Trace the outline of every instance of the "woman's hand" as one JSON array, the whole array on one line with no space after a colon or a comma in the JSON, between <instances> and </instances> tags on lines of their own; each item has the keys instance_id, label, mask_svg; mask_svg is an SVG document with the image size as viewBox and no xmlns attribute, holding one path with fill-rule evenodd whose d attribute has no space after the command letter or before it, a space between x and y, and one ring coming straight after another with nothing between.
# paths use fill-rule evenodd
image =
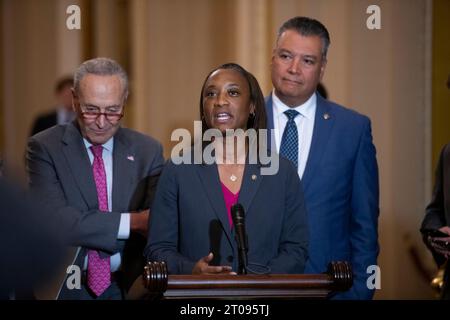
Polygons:
<instances>
[{"instance_id":1,"label":"woman's hand","mask_svg":"<svg viewBox=\"0 0 450 320\"><path fill-rule=\"evenodd\" d=\"M450 227L446 226L439 229L439 231L449 235L448 237L431 237L430 235L428 240L431 246L435 252L441 255L447 259L450 257L450 231Z\"/></svg>"},{"instance_id":2,"label":"woman's hand","mask_svg":"<svg viewBox=\"0 0 450 320\"><path fill-rule=\"evenodd\" d=\"M232 270L231 266L209 266L209 263L212 261L213 257L213 253L210 252L208 255L200 259L195 265L192 271L192 274L196 275L207 274L221 274L236 275L236 272L232 272Z\"/></svg>"}]
</instances>

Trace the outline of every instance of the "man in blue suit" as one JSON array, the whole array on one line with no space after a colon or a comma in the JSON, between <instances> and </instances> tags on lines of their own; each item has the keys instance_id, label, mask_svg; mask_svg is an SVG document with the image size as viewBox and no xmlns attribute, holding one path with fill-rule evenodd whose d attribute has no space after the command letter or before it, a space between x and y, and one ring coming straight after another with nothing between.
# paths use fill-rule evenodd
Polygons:
<instances>
[{"instance_id":1,"label":"man in blue suit","mask_svg":"<svg viewBox=\"0 0 450 320\"><path fill-rule=\"evenodd\" d=\"M330 43L328 31L319 21L304 17L295 17L285 22L279 30L272 58L271 73L274 90L266 100L266 106L269 130L273 128L271 146L296 165L303 185L310 233L309 256L305 269L305 273L320 273L325 271L329 262L333 260L345 260L351 262L354 275L354 282L351 290L333 297L343 299L371 299L374 293L373 284L368 278L372 275L367 268L372 265L376 265L379 250L377 229L379 210L379 196L378 173L375 148L372 142L371 125L368 117L326 100L316 92L317 85L322 78L326 65L327 50Z\"/></svg>"}]
</instances>

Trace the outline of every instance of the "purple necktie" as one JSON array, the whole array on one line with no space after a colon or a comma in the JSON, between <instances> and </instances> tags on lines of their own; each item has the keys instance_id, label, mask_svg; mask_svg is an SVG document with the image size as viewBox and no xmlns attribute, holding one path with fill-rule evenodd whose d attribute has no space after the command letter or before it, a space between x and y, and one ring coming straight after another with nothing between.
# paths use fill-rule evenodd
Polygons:
<instances>
[{"instance_id":1,"label":"purple necktie","mask_svg":"<svg viewBox=\"0 0 450 320\"><path fill-rule=\"evenodd\" d=\"M99 253L94 250L88 250L88 261L87 278L88 286L98 297L108 288L111 283L110 258L108 257L104 259L100 258ZM102 153L103 149L102 145L90 146L90 148L94 156L93 165L93 173L97 191L99 210L103 212L108 212L107 184L106 183L106 174L102 157Z\"/></svg>"}]
</instances>

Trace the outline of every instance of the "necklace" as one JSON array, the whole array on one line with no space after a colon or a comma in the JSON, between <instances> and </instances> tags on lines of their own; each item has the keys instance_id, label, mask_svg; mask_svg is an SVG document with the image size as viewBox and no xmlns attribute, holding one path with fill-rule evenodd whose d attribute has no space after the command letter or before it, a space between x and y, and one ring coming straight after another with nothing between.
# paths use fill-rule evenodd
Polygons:
<instances>
[{"instance_id":1,"label":"necklace","mask_svg":"<svg viewBox=\"0 0 450 320\"><path fill-rule=\"evenodd\" d=\"M228 179L233 182L234 182L238 181L240 176L241 176L243 168L244 167L240 165L238 166L221 165L219 168L220 172L221 170L221 175L224 179ZM235 171L234 173L231 171Z\"/></svg>"}]
</instances>

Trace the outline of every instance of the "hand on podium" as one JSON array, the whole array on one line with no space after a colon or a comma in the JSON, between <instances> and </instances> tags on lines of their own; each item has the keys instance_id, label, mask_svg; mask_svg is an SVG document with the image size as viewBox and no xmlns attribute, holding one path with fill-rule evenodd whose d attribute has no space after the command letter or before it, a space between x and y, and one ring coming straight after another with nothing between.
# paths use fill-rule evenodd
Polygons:
<instances>
[{"instance_id":1,"label":"hand on podium","mask_svg":"<svg viewBox=\"0 0 450 320\"><path fill-rule=\"evenodd\" d=\"M210 266L209 264L213 259L214 255L210 252L208 255L200 259L194 266L193 271L192 269L192 274L196 275L207 274L211 275L212 274L217 274L236 275L236 272L233 272L231 266Z\"/></svg>"}]
</instances>

